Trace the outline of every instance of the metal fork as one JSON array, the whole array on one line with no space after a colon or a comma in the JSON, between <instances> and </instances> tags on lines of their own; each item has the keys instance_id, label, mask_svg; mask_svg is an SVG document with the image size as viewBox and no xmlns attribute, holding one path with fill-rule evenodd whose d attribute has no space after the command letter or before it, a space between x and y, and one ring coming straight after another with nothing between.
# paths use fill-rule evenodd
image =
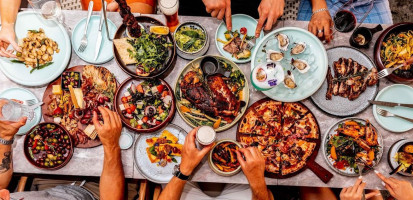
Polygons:
<instances>
[{"instance_id":1,"label":"metal fork","mask_svg":"<svg viewBox=\"0 0 413 200\"><path fill-rule=\"evenodd\" d=\"M86 21L85 28L83 36L81 40L81 43L78 50L79 52L83 52L86 48L88 44L87 36L87 32L90 19L93 9L93 1L90 1L89 4L88 9L88 13Z\"/></svg>"},{"instance_id":2,"label":"metal fork","mask_svg":"<svg viewBox=\"0 0 413 200\"><path fill-rule=\"evenodd\" d=\"M358 169L360 178L361 176L362 178L362 172L365 166L366 165L362 162L358 162L361 160L357 160L356 162ZM362 200L365 200L365 192L363 189L363 193Z\"/></svg>"},{"instance_id":3,"label":"metal fork","mask_svg":"<svg viewBox=\"0 0 413 200\"><path fill-rule=\"evenodd\" d=\"M391 74L392 74L392 72L399 68L403 66L405 64L401 64L393 68L388 68L381 70L378 74L378 79L384 78L385 77Z\"/></svg>"},{"instance_id":4,"label":"metal fork","mask_svg":"<svg viewBox=\"0 0 413 200\"><path fill-rule=\"evenodd\" d=\"M413 119L408 118L394 114L388 111L377 107L377 109L376 109L378 114L385 117L397 117L413 123Z\"/></svg>"},{"instance_id":5,"label":"metal fork","mask_svg":"<svg viewBox=\"0 0 413 200\"><path fill-rule=\"evenodd\" d=\"M30 99L28 100L22 100L23 104L24 105L31 106L35 104L36 103L37 103L36 99Z\"/></svg>"}]
</instances>

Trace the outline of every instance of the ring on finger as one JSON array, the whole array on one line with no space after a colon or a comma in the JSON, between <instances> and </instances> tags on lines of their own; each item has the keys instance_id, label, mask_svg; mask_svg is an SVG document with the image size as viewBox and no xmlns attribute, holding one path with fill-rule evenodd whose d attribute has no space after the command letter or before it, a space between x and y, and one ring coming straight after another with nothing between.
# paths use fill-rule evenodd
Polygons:
<instances>
[{"instance_id":1,"label":"ring on finger","mask_svg":"<svg viewBox=\"0 0 413 200\"><path fill-rule=\"evenodd\" d=\"M318 33L322 33L323 31L324 30L320 29L316 31L318 31Z\"/></svg>"}]
</instances>

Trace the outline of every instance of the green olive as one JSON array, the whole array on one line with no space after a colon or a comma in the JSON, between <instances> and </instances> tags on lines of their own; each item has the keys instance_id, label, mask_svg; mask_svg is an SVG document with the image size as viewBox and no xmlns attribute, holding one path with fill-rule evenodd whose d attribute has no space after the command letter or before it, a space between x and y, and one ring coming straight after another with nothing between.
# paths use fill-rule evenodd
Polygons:
<instances>
[{"instance_id":1,"label":"green olive","mask_svg":"<svg viewBox=\"0 0 413 200\"><path fill-rule=\"evenodd\" d=\"M47 160L44 164L45 167L48 167L49 166L49 162Z\"/></svg>"},{"instance_id":2,"label":"green olive","mask_svg":"<svg viewBox=\"0 0 413 200\"><path fill-rule=\"evenodd\" d=\"M79 80L79 78L80 77L76 76L75 75L74 80L78 81L76 80Z\"/></svg>"},{"instance_id":3,"label":"green olive","mask_svg":"<svg viewBox=\"0 0 413 200\"><path fill-rule=\"evenodd\" d=\"M44 151L45 149L45 147L43 146L41 146L41 150Z\"/></svg>"},{"instance_id":4,"label":"green olive","mask_svg":"<svg viewBox=\"0 0 413 200\"><path fill-rule=\"evenodd\" d=\"M74 76L76 74L73 72L71 72L70 76Z\"/></svg>"},{"instance_id":5,"label":"green olive","mask_svg":"<svg viewBox=\"0 0 413 200\"><path fill-rule=\"evenodd\" d=\"M41 150L41 147L40 146L36 146L36 150Z\"/></svg>"},{"instance_id":6,"label":"green olive","mask_svg":"<svg viewBox=\"0 0 413 200\"><path fill-rule=\"evenodd\" d=\"M57 155L58 157L62 157L62 154L58 153Z\"/></svg>"},{"instance_id":7,"label":"green olive","mask_svg":"<svg viewBox=\"0 0 413 200\"><path fill-rule=\"evenodd\" d=\"M54 137L52 141L54 142L52 143L57 143L59 141L55 138Z\"/></svg>"},{"instance_id":8,"label":"green olive","mask_svg":"<svg viewBox=\"0 0 413 200\"><path fill-rule=\"evenodd\" d=\"M57 127L55 125L51 125L51 129L55 129Z\"/></svg>"},{"instance_id":9,"label":"green olive","mask_svg":"<svg viewBox=\"0 0 413 200\"><path fill-rule=\"evenodd\" d=\"M48 138L47 140L49 143L52 142L52 138Z\"/></svg>"},{"instance_id":10,"label":"green olive","mask_svg":"<svg viewBox=\"0 0 413 200\"><path fill-rule=\"evenodd\" d=\"M69 139L68 135L65 135L64 138L65 140Z\"/></svg>"},{"instance_id":11,"label":"green olive","mask_svg":"<svg viewBox=\"0 0 413 200\"><path fill-rule=\"evenodd\" d=\"M45 161L48 162L51 160L48 158L46 158Z\"/></svg>"},{"instance_id":12,"label":"green olive","mask_svg":"<svg viewBox=\"0 0 413 200\"><path fill-rule=\"evenodd\" d=\"M51 128L51 124L47 124L46 126L49 130Z\"/></svg>"},{"instance_id":13,"label":"green olive","mask_svg":"<svg viewBox=\"0 0 413 200\"><path fill-rule=\"evenodd\" d=\"M22 53L21 52L17 52L16 55L17 57L21 57L22 55Z\"/></svg>"},{"instance_id":14,"label":"green olive","mask_svg":"<svg viewBox=\"0 0 413 200\"><path fill-rule=\"evenodd\" d=\"M53 167L54 165L53 161L52 163L51 161L49 164L50 167Z\"/></svg>"},{"instance_id":15,"label":"green olive","mask_svg":"<svg viewBox=\"0 0 413 200\"><path fill-rule=\"evenodd\" d=\"M30 134L30 138L34 138L36 136L33 134L34 133Z\"/></svg>"},{"instance_id":16,"label":"green olive","mask_svg":"<svg viewBox=\"0 0 413 200\"><path fill-rule=\"evenodd\" d=\"M62 164L63 161L60 160L56 162L59 164Z\"/></svg>"}]
</instances>

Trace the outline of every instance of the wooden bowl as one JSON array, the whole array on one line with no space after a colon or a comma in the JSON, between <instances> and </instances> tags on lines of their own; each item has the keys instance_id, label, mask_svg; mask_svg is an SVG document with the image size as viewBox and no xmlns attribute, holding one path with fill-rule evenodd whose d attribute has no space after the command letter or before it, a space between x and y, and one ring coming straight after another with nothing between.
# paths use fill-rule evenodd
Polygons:
<instances>
[{"instance_id":1,"label":"wooden bowl","mask_svg":"<svg viewBox=\"0 0 413 200\"><path fill-rule=\"evenodd\" d=\"M168 58L164 63L162 69L158 70L154 73L152 73L148 76L141 76L137 74L135 70L137 67L133 64L129 65L125 65L122 60L114 44L113 43L113 47L114 57L119 67L126 73L131 76L135 78L147 79L151 79L160 76L165 73L170 71L172 66L173 66L176 59L176 48L174 39L171 32L167 35L168 41L172 43L173 47L170 49ZM154 25L159 26L166 26L158 20L151 17L145 16L137 16L136 19L145 29L149 29L149 27ZM118 39L128 37L126 27L123 23L117 30L115 34L114 39Z\"/></svg>"},{"instance_id":2,"label":"wooden bowl","mask_svg":"<svg viewBox=\"0 0 413 200\"><path fill-rule=\"evenodd\" d=\"M375 63L378 68L379 71L385 69L385 65L384 67L380 54L380 53L382 46L383 41L384 41L388 38L390 34L395 34L406 31L411 30L413 30L413 23L409 22L403 22L401 23L395 24L391 26L381 33L381 34L376 42L374 50L374 59ZM406 84L413 83L413 77L411 78L407 78L401 77L393 73L386 77L392 81L398 83L402 83Z\"/></svg>"},{"instance_id":3,"label":"wooden bowl","mask_svg":"<svg viewBox=\"0 0 413 200\"><path fill-rule=\"evenodd\" d=\"M165 120L160 124L154 127L147 129L138 129L134 127L131 126L129 120L123 116L122 112L119 106L122 101L121 102L122 95L126 92L128 87L129 87L131 82L133 81L137 84L141 83L142 82L146 80L133 78L128 78L119 86L115 94L114 103L114 107L116 111L120 116L123 123L125 125L130 129L135 131L138 133L150 133L155 132L165 127L173 118L175 114L176 110L176 104L173 90L172 89L168 83L162 79L159 79L168 89L172 98L171 106L169 114Z\"/></svg>"},{"instance_id":4,"label":"wooden bowl","mask_svg":"<svg viewBox=\"0 0 413 200\"><path fill-rule=\"evenodd\" d=\"M43 122L35 126L31 129L27 133L24 140L23 146L24 150L24 154L27 160L34 166L40 169L51 170L55 170L59 169L63 167L69 162L73 155L74 149L72 140L69 134L65 128L60 125L55 123ZM53 167L46 167L38 164L32 159L28 150L28 141L30 137L30 133L34 130L38 128L43 125L47 125L48 124L54 125L62 130L65 135L69 136L70 146L71 147L68 153L68 155L66 159L59 165L57 165Z\"/></svg>"}]
</instances>

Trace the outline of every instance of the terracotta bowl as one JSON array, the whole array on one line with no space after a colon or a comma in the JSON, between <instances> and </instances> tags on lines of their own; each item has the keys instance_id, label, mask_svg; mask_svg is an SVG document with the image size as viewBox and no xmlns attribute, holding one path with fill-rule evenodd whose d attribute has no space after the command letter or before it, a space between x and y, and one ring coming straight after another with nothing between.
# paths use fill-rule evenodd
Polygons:
<instances>
[{"instance_id":1,"label":"terracotta bowl","mask_svg":"<svg viewBox=\"0 0 413 200\"><path fill-rule=\"evenodd\" d=\"M34 166L41 169L50 170L55 170L59 169L63 167L69 162L73 155L74 149L73 143L71 138L69 134L65 128L60 125L55 123L43 122L35 126L29 131L27 133L25 137L23 145L24 149L24 154L27 160ZM70 150L69 150L67 158L59 165L55 165L54 167L46 167L38 164L34 161L30 155L28 148L28 142L30 137L30 133L34 130L38 128L43 125L47 125L48 124L54 125L57 127L62 130L63 130L63 134L68 135L69 137Z\"/></svg>"},{"instance_id":2,"label":"terracotta bowl","mask_svg":"<svg viewBox=\"0 0 413 200\"><path fill-rule=\"evenodd\" d=\"M376 42L374 50L374 57L375 63L378 68L379 71L385 68L381 59L380 52L382 45L383 41L384 41L388 38L390 34L395 34L406 31L413 30L413 23L407 22L403 22L401 23L395 24L391 26L381 33L381 34ZM406 84L413 83L413 77L411 78L406 78L398 76L393 73L386 77L390 80L397 83L404 83Z\"/></svg>"},{"instance_id":3,"label":"terracotta bowl","mask_svg":"<svg viewBox=\"0 0 413 200\"><path fill-rule=\"evenodd\" d=\"M144 81L143 79L129 78L128 78L119 86L116 92L114 102L114 106L116 111L120 116L123 123L125 125L130 129L137 132L138 133L151 133L159 130L166 126L172 120L174 116L176 111L176 107L174 93L172 89L168 83L162 79L158 79L168 88L172 97L172 100L171 109L168 116L167 117L162 123L154 127L147 129L138 129L134 127L131 126L129 120L123 116L122 112L119 106L122 102L121 99L124 93L127 92L127 89L130 85L132 81L134 81L136 85Z\"/></svg>"},{"instance_id":4,"label":"terracotta bowl","mask_svg":"<svg viewBox=\"0 0 413 200\"><path fill-rule=\"evenodd\" d=\"M219 144L227 142L233 143L239 147L240 148L242 148L242 146L237 142L233 140L225 139L218 141L212 148L209 154L208 159L208 163L211 169L217 174L223 176L232 176L240 172L241 170L241 166L238 166L235 170L228 172L221 171L214 163L213 159L212 158L214 150Z\"/></svg>"},{"instance_id":5,"label":"terracotta bowl","mask_svg":"<svg viewBox=\"0 0 413 200\"><path fill-rule=\"evenodd\" d=\"M126 73L131 76L135 78L150 79L160 76L165 73L168 74L173 66L176 59L176 49L174 39L171 32L167 35L168 41L172 43L173 47L169 51L169 55L167 59L163 64L163 68L153 73L148 76L141 76L135 73L136 66L133 64L129 65L125 65L121 59L119 54L114 44L113 45L114 57L119 67ZM138 16L134 18L136 18L140 25L146 29L150 29L148 28L153 25L160 26L166 26L161 22L156 19L146 16ZM114 39L118 39L128 37L126 26L123 23L117 30L115 34Z\"/></svg>"}]
</instances>

